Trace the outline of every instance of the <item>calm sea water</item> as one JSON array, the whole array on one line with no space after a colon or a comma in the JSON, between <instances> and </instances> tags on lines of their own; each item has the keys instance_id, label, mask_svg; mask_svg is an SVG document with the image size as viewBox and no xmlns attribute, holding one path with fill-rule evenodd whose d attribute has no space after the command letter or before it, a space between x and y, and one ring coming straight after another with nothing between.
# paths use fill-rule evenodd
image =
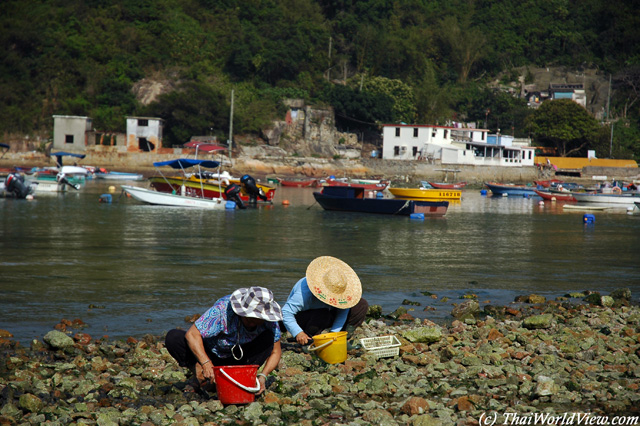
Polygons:
<instances>
[{"instance_id":1,"label":"calm sea water","mask_svg":"<svg viewBox=\"0 0 640 426\"><path fill-rule=\"evenodd\" d=\"M502 304L512 302L516 295L536 293L552 298L571 291L598 290L606 294L618 288L629 287L636 302L640 296L640 212L630 215L624 210L595 213L595 225L584 225L582 212L563 212L562 204L539 206L539 198L498 198L482 196L478 190L466 190L460 203L451 205L445 218L416 221L409 218L323 211L314 201L311 188L278 188L274 205L224 212L146 206L120 195L119 184L90 181L78 192L44 195L32 201L0 198L0 327L24 342L41 337L63 319L81 319L88 324L84 331L97 338L107 335L112 338L139 337L147 333L159 335L174 327L188 327L184 317L204 312L216 299L240 287L258 285L270 288L280 302L284 302L293 284L304 275L307 264L318 255L332 255L350 263L362 280L364 297L372 304L381 304L385 312L392 312L406 299L422 303L412 313L417 317L443 321L449 319L452 306L464 294L477 294L481 303ZM107 192L109 184L117 187L112 204L98 203L100 195ZM421 294L430 291L437 299Z\"/></svg>"}]
</instances>

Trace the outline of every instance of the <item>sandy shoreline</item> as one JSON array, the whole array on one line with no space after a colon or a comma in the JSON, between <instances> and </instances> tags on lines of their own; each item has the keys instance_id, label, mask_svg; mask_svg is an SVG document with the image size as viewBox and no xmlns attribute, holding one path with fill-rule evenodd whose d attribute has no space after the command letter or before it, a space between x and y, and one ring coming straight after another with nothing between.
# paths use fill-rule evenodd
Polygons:
<instances>
[{"instance_id":1,"label":"sandy shoreline","mask_svg":"<svg viewBox=\"0 0 640 426\"><path fill-rule=\"evenodd\" d=\"M420 425L473 424L534 424L532 415L564 416L565 424L578 424L576 415L624 420L640 415L640 308L628 305L631 298L627 289L608 295L575 295L552 302L526 295L518 306L487 306L481 313L472 299L460 303L452 312L457 318L445 327L426 320L415 319L400 311L391 316L370 319L355 333L355 339L393 334L403 343L397 356L379 359L361 348L351 349L345 363L330 365L286 342L279 369L269 377L267 392L252 404L223 406L213 393L208 396L181 391L188 376L167 353L161 337L147 336L142 339L95 340L80 331L52 331L27 349L4 335L0 342L4 360L0 365L0 424L96 424L100 425L237 424L354 424ZM567 423L571 414L575 423Z\"/></svg>"}]
</instances>

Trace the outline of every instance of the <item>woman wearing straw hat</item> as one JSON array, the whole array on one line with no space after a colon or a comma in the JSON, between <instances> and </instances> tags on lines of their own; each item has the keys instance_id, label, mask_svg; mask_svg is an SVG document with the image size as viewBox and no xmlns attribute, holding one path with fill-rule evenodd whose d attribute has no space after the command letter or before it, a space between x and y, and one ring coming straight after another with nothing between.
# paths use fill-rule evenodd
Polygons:
<instances>
[{"instance_id":1,"label":"woman wearing straw hat","mask_svg":"<svg viewBox=\"0 0 640 426\"><path fill-rule=\"evenodd\" d=\"M195 377L190 384L194 391L200 391L200 385L207 381L214 383L214 366L229 365L264 365L262 372L258 375L261 389L257 394L264 392L266 376L277 367L281 357L280 330L278 322L282 319L281 308L275 300L271 291L262 287L240 288L231 294L221 298L194 323L188 331L175 329L168 332L165 341L165 345L170 354L181 366L189 368Z\"/></svg>"},{"instance_id":2,"label":"woman wearing straw hat","mask_svg":"<svg viewBox=\"0 0 640 426\"><path fill-rule=\"evenodd\" d=\"M304 345L310 342L311 337L328 328L333 332L343 331L347 329L351 330L361 325L365 318L368 308L368 302L361 297L362 293L361 283L355 271L347 264L341 260L330 256L322 256L315 259L308 265L305 276L296 283L282 309L283 323L286 328L295 338L298 343Z\"/></svg>"}]
</instances>

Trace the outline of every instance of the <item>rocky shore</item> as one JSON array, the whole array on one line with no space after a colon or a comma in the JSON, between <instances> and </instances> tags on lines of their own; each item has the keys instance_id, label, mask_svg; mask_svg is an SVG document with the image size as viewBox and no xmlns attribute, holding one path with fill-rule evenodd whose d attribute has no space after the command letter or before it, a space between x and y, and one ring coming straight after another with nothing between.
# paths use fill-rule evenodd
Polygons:
<instances>
[{"instance_id":1,"label":"rocky shore","mask_svg":"<svg viewBox=\"0 0 640 426\"><path fill-rule=\"evenodd\" d=\"M48 333L42 341L34 340L28 348L12 341L9 332L0 332L0 424L102 425L230 425L349 424L353 425L602 424L615 418L621 424L640 424L640 309L631 302L630 290L622 289L606 296L595 293L571 294L550 302L537 295L522 296L508 306L484 306L483 310L471 294L454 307L450 324L440 324L413 318L403 305L393 314L383 316L379 307L371 307L367 322L355 332L354 343L363 338L394 334L401 342L398 356L378 358L359 346L352 347L345 363L330 365L283 340L283 356L278 370L269 376L267 392L248 405L223 405L214 394L182 392L188 379L186 370L179 367L165 350L162 335L117 341L95 340L83 332L65 333L63 326Z\"/></svg>"}]
</instances>

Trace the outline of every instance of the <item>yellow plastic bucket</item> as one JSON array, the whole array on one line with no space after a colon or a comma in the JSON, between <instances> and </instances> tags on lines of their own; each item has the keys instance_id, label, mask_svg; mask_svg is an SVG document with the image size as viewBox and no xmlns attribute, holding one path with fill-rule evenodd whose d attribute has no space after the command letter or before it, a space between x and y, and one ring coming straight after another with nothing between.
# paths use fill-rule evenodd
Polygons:
<instances>
[{"instance_id":1,"label":"yellow plastic bucket","mask_svg":"<svg viewBox=\"0 0 640 426\"><path fill-rule=\"evenodd\" d=\"M309 346L308 350L313 352L324 361L330 364L335 364L344 362L347 357L347 331L342 331L340 332L327 333L313 336L314 343Z\"/></svg>"}]
</instances>

